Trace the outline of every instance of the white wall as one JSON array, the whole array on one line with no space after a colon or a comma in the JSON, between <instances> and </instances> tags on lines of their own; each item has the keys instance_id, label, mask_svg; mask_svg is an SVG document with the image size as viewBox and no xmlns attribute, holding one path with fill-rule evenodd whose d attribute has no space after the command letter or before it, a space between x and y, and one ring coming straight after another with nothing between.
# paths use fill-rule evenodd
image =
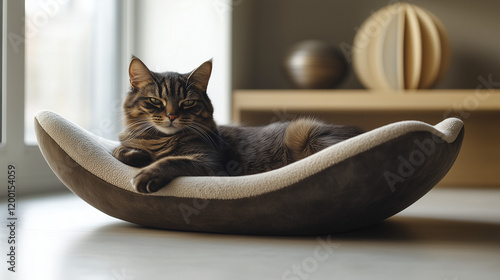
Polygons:
<instances>
[{"instance_id":1,"label":"white wall","mask_svg":"<svg viewBox=\"0 0 500 280\"><path fill-rule=\"evenodd\" d=\"M231 0L174 0L137 0L135 10L134 34L135 38L133 54L140 58L152 71L175 71L183 73L190 72L207 60L213 58L214 67L208 89L208 93L215 108L214 117L219 124L228 123L230 118L230 36Z\"/></svg>"}]
</instances>

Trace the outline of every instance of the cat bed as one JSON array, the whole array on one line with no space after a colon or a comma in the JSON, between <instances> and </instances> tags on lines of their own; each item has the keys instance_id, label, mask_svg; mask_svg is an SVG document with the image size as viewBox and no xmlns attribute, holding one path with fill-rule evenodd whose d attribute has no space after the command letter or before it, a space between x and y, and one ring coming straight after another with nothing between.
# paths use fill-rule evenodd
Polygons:
<instances>
[{"instance_id":1,"label":"cat bed","mask_svg":"<svg viewBox=\"0 0 500 280\"><path fill-rule=\"evenodd\" d=\"M39 146L46 160L56 175L71 191L96 208L109 215L139 225L163 229L221 233L279 235L317 235L353 230L379 222L405 209L429 191L445 176L458 155L464 135L463 123L460 119L449 118L434 126L416 121L402 121L378 128L335 145L304 159L279 169L255 175L231 177L179 177L157 193L145 194L136 192L130 182L139 169L123 164L112 156L112 151L119 143L101 138L85 130L53 112L41 112L34 119Z\"/></svg>"}]
</instances>

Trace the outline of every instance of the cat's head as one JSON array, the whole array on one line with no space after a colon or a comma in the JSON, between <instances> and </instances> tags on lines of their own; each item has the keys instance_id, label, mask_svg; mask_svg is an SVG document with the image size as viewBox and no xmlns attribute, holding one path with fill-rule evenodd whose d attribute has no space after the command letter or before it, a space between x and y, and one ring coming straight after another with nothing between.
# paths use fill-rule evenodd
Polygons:
<instances>
[{"instance_id":1,"label":"cat's head","mask_svg":"<svg viewBox=\"0 0 500 280\"><path fill-rule=\"evenodd\" d=\"M140 133L156 134L160 132L167 135L173 135L189 128L199 130L213 129L215 125L213 118L213 108L206 92L212 69L212 60L206 61L190 73L184 74L172 72L157 73L150 71L142 61L134 56L130 62L129 71L131 89L124 103L124 108L127 128L135 134Z\"/></svg>"}]
</instances>

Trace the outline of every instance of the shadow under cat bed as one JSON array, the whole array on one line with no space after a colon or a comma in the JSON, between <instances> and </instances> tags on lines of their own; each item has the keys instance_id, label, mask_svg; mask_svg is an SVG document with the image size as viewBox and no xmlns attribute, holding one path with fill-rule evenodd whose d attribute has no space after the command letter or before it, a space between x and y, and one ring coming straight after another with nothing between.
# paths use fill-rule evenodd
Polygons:
<instances>
[{"instance_id":1,"label":"shadow under cat bed","mask_svg":"<svg viewBox=\"0 0 500 280\"><path fill-rule=\"evenodd\" d=\"M130 183L140 169L129 166L116 159L111 153L120 143L103 139L85 130L53 112L41 112L36 116L35 125L39 146L46 160L59 179L74 193L91 205L110 216L143 226L176 230L222 233L272 235L313 235L343 232L368 226L395 215L422 197L444 177L453 164L459 152L464 136L463 122L459 119L449 118L434 126L416 121L403 121L381 127L341 142L308 157L278 169L254 175L227 177L179 177L157 192L149 194L138 193Z\"/></svg>"}]
</instances>

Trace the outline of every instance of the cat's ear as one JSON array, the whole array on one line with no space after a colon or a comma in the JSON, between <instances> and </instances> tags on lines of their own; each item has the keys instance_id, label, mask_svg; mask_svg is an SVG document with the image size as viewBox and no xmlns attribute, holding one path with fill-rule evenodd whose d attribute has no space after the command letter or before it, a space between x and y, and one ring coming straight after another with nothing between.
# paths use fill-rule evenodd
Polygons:
<instances>
[{"instance_id":1,"label":"cat's ear","mask_svg":"<svg viewBox=\"0 0 500 280\"><path fill-rule=\"evenodd\" d=\"M211 74L212 70L212 59L211 59L201 64L198 68L191 72L188 78L188 85L193 85L199 89L205 92L206 92Z\"/></svg>"},{"instance_id":2,"label":"cat's ear","mask_svg":"<svg viewBox=\"0 0 500 280\"><path fill-rule=\"evenodd\" d=\"M129 75L131 86L133 89L142 87L143 86L154 81L153 80L151 74L151 73L144 63L141 60L134 56L131 61L129 67Z\"/></svg>"}]
</instances>

